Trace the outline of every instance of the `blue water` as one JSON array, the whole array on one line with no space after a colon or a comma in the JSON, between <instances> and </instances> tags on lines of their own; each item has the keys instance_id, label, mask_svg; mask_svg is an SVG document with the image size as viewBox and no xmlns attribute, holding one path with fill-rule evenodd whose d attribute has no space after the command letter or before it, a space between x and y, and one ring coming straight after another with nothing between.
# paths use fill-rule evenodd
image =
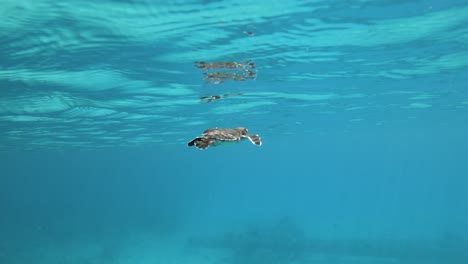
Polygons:
<instances>
[{"instance_id":1,"label":"blue water","mask_svg":"<svg viewBox=\"0 0 468 264\"><path fill-rule=\"evenodd\" d=\"M398 263L463 264L468 263L468 52L468 2L460 0L434 1L243 1L98 1L2 0L0 12L0 263L103 264L199 264ZM229 146L213 146L201 151L186 143L211 127L233 128L242 126L261 137L263 145L258 147L245 140ZM237 62L238 68L197 69L198 62L219 63Z\"/></svg>"}]
</instances>

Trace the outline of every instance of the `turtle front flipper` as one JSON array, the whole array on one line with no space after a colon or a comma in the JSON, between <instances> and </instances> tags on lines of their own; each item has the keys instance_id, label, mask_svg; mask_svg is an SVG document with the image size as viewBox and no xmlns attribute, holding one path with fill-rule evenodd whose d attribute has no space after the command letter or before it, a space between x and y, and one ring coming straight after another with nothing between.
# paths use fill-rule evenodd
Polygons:
<instances>
[{"instance_id":1,"label":"turtle front flipper","mask_svg":"<svg viewBox=\"0 0 468 264\"><path fill-rule=\"evenodd\" d=\"M252 143L253 144L258 145L256 146L260 146L262 145L261 138L260 139L259 135L254 135L250 134L246 136Z\"/></svg>"},{"instance_id":2,"label":"turtle front flipper","mask_svg":"<svg viewBox=\"0 0 468 264\"><path fill-rule=\"evenodd\" d=\"M210 138L200 137L198 137L187 143L188 146L194 146L200 149L205 149L211 145L215 143L215 140Z\"/></svg>"}]
</instances>

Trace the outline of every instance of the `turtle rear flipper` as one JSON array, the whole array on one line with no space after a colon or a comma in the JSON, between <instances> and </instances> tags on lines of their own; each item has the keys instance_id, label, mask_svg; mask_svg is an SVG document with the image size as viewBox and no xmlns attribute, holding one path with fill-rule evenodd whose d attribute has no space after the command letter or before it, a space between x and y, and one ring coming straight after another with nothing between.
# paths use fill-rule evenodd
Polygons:
<instances>
[{"instance_id":1,"label":"turtle rear flipper","mask_svg":"<svg viewBox=\"0 0 468 264\"><path fill-rule=\"evenodd\" d=\"M200 137L198 137L187 143L188 146L194 146L200 149L206 149L206 148L216 142L215 141L215 140L208 138Z\"/></svg>"},{"instance_id":2,"label":"turtle rear flipper","mask_svg":"<svg viewBox=\"0 0 468 264\"><path fill-rule=\"evenodd\" d=\"M247 137L252 143L253 144L260 146L262 145L261 138L257 135L253 135L249 134L251 135L247 135Z\"/></svg>"}]
</instances>

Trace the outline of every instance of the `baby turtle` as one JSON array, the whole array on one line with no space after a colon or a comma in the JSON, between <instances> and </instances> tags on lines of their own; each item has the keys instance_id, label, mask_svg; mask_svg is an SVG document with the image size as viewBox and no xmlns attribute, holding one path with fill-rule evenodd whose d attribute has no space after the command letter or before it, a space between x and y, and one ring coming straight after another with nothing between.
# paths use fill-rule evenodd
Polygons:
<instances>
[{"instance_id":1,"label":"baby turtle","mask_svg":"<svg viewBox=\"0 0 468 264\"><path fill-rule=\"evenodd\" d=\"M210 146L217 146L222 144L231 142L233 143L237 143L244 139L249 139L252 143L256 145L261 146L262 143L260 138L258 135L248 134L247 128L240 127L238 128L212 128L208 129L203 132L201 137L197 137L190 141L187 145L190 146L194 146L200 149L205 149Z\"/></svg>"}]
</instances>

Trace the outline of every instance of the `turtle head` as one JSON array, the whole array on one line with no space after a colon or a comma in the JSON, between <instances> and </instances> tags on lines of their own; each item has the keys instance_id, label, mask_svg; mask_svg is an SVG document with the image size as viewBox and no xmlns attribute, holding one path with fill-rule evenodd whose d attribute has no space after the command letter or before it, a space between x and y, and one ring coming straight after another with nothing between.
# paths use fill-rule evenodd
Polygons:
<instances>
[{"instance_id":1,"label":"turtle head","mask_svg":"<svg viewBox=\"0 0 468 264\"><path fill-rule=\"evenodd\" d=\"M235 129L238 130L240 132L241 136L245 136L249 133L248 132L247 128L242 127L239 127Z\"/></svg>"}]
</instances>

